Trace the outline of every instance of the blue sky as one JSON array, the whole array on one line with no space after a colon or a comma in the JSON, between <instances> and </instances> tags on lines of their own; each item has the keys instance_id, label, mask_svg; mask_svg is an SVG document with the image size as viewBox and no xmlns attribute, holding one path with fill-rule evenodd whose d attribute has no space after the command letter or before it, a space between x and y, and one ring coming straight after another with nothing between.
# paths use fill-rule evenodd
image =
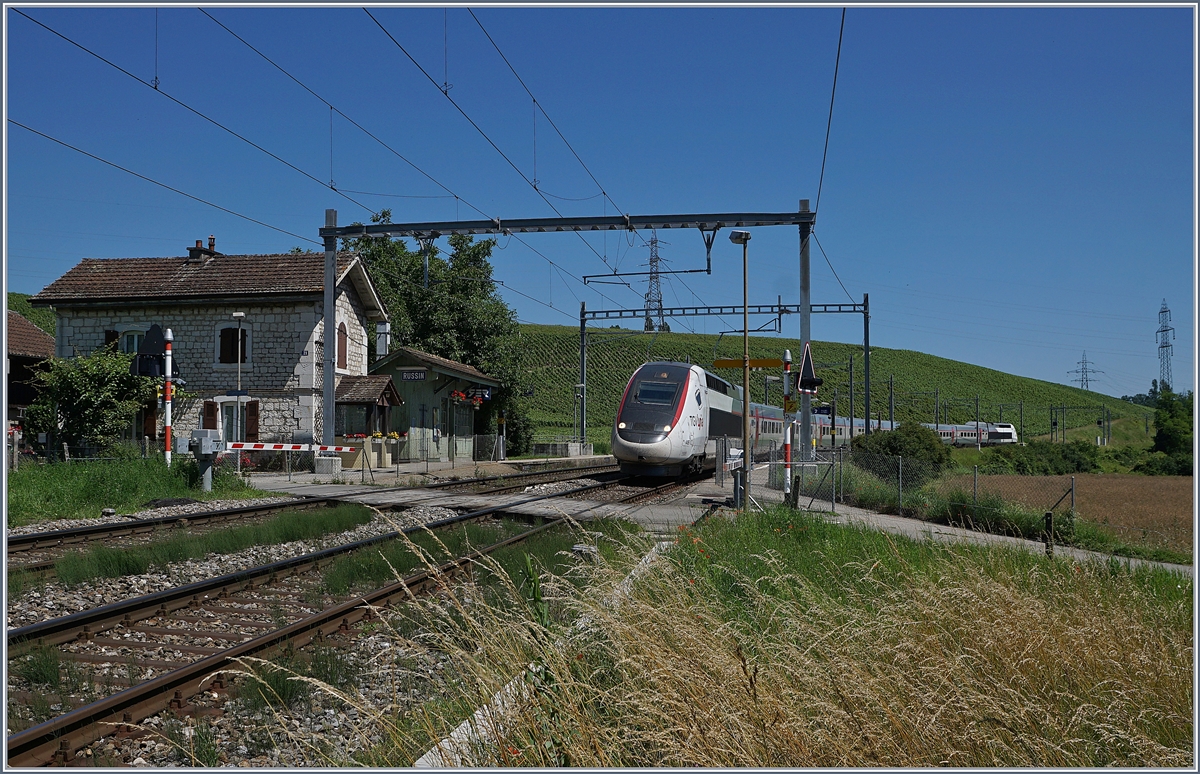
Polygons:
<instances>
[{"instance_id":1,"label":"blue sky","mask_svg":"<svg viewBox=\"0 0 1200 774\"><path fill-rule=\"evenodd\" d=\"M1144 391L1159 373L1155 337L1159 305L1166 298L1177 330L1173 362L1176 388L1194 387L1194 19L1191 8L849 8L816 234L851 297L872 296L872 344L925 352L1066 384L1084 351L1098 370L1092 389L1115 395ZM421 169L409 165L344 120L289 79L195 8L161 8L150 8L24 8L25 13L148 82L158 75L160 94L6 8L6 117L165 184L296 235L269 230L148 183L7 123L5 259L8 290L35 293L85 257L171 256L213 233L223 253L267 253L314 245L325 208L336 208L343 225L390 206L395 222L478 218L553 217L553 210L360 8L210 8L210 14ZM816 202L841 12L840 8L480 8L475 13L588 169L539 116L524 90L465 8L378 8L371 12L508 157L565 215L652 214L795 210L801 197ZM577 324L580 300L590 308L641 307L645 284L584 286L577 278L609 270L644 271L649 251L640 237L563 235L526 235L529 246L503 237L493 259L503 294L524 322ZM750 245L751 303L798 302L798 236L794 228L756 228ZM741 254L723 230L713 249L714 274L663 278L663 304L741 304ZM698 231L659 231L668 268L702 268L705 249ZM820 314L813 319L814 339L861 341L861 318ZM822 304L849 300L820 253L813 249L813 301ZM715 333L741 327L738 318L672 320L672 329ZM166 93L317 178L307 177L172 102ZM365 208L329 189L329 179ZM783 334L799 335L795 317Z\"/></svg>"}]
</instances>

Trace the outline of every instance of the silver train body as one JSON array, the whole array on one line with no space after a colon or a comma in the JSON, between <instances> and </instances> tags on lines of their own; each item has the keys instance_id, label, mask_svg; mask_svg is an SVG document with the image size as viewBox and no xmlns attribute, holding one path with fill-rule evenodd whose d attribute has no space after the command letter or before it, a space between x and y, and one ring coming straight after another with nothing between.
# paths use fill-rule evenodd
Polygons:
<instances>
[{"instance_id":1,"label":"silver train body","mask_svg":"<svg viewBox=\"0 0 1200 774\"><path fill-rule=\"evenodd\" d=\"M714 467L716 460L718 437L742 438L743 396L740 388L694 364L671 362L651 362L638 368L629 380L617 411L612 436L612 452L623 469L654 476L677 476L686 471L693 471ZM750 402L752 448L759 452L773 441L778 445L783 440L784 416L781 408Z\"/></svg>"}]
</instances>

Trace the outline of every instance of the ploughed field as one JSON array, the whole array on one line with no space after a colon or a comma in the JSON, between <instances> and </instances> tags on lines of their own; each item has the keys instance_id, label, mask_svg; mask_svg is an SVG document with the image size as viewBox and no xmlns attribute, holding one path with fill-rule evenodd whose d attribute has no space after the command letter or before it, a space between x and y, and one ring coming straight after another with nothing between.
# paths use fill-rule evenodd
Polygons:
<instances>
[{"instance_id":1,"label":"ploughed field","mask_svg":"<svg viewBox=\"0 0 1200 774\"><path fill-rule=\"evenodd\" d=\"M1124 542L1145 544L1190 553L1193 543L1193 478L1178 476L1147 476L1114 473L1110 474L1076 474L1076 510L1079 518L1109 530ZM1036 511L1047 511L1071 486L1071 476L979 475L979 495L993 494ZM972 476L967 474L946 479L938 487L944 491L959 489L970 494L973 485ZM1069 494L1056 511L1060 513L1069 503Z\"/></svg>"}]
</instances>

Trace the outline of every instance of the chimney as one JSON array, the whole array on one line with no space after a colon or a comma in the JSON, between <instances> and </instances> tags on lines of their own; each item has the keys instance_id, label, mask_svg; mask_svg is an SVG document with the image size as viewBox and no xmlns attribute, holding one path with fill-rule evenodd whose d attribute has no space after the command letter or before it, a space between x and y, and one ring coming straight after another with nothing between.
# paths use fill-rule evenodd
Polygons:
<instances>
[{"instance_id":1,"label":"chimney","mask_svg":"<svg viewBox=\"0 0 1200 774\"><path fill-rule=\"evenodd\" d=\"M390 324L386 322L378 322L376 325L376 360L381 359L387 355L389 351L390 341Z\"/></svg>"},{"instance_id":2,"label":"chimney","mask_svg":"<svg viewBox=\"0 0 1200 774\"><path fill-rule=\"evenodd\" d=\"M196 240L195 247L188 247L188 261L199 260L206 260L218 254L215 250L215 237L210 235L207 249L204 247L203 240Z\"/></svg>"}]
</instances>

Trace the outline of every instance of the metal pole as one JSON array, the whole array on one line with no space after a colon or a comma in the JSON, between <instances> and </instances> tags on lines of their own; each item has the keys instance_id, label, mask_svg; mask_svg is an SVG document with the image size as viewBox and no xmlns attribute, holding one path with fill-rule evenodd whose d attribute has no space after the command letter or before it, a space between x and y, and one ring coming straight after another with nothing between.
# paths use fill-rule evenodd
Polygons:
<instances>
[{"instance_id":1,"label":"metal pole","mask_svg":"<svg viewBox=\"0 0 1200 774\"><path fill-rule=\"evenodd\" d=\"M165 458L166 464L169 468L172 460L172 380L173 358L172 354L173 340L173 332L169 327L165 332L165 374L164 397L165 412L164 425Z\"/></svg>"},{"instance_id":2,"label":"metal pole","mask_svg":"<svg viewBox=\"0 0 1200 774\"><path fill-rule=\"evenodd\" d=\"M811 333L810 243L811 223L803 223L799 225L800 249L800 334L802 351L810 343ZM801 423L800 454L803 461L812 460L811 409L811 396L807 393L801 395ZM809 199L800 199L799 204L799 212L809 212Z\"/></svg>"},{"instance_id":3,"label":"metal pole","mask_svg":"<svg viewBox=\"0 0 1200 774\"><path fill-rule=\"evenodd\" d=\"M864 417L866 425L865 431L868 435L871 431L870 424L870 366L869 323L870 319L869 310L869 294L864 293L863 310L864 334Z\"/></svg>"},{"instance_id":4,"label":"metal pole","mask_svg":"<svg viewBox=\"0 0 1200 774\"><path fill-rule=\"evenodd\" d=\"M832 435L831 436L831 447L836 447L836 424L838 395L838 389L835 387L832 407L831 424Z\"/></svg>"},{"instance_id":5,"label":"metal pole","mask_svg":"<svg viewBox=\"0 0 1200 774\"><path fill-rule=\"evenodd\" d=\"M337 241L336 237L326 237L324 241L325 263L322 318L323 334L323 371L322 388L323 392L321 445L334 445L335 384L336 350L337 346L336 325L336 253ZM337 210L327 209L325 213L325 227L337 227Z\"/></svg>"},{"instance_id":6,"label":"metal pole","mask_svg":"<svg viewBox=\"0 0 1200 774\"><path fill-rule=\"evenodd\" d=\"M580 315L580 381L581 386L580 401L580 428L581 442L586 442L586 400L587 378L587 362L586 321L585 317L586 309L586 303L581 300Z\"/></svg>"},{"instance_id":7,"label":"metal pole","mask_svg":"<svg viewBox=\"0 0 1200 774\"><path fill-rule=\"evenodd\" d=\"M898 515L903 515L902 504L902 456L897 456L898 464Z\"/></svg>"},{"instance_id":8,"label":"metal pole","mask_svg":"<svg viewBox=\"0 0 1200 774\"><path fill-rule=\"evenodd\" d=\"M236 350L237 372L237 390L234 423L234 440L239 442L243 440L241 436L240 418L241 396L241 376L243 351L242 324L243 317L238 317L238 334ZM239 449L236 453L236 470L239 477L241 474L241 453Z\"/></svg>"},{"instance_id":9,"label":"metal pole","mask_svg":"<svg viewBox=\"0 0 1200 774\"><path fill-rule=\"evenodd\" d=\"M979 397L977 393L975 396L975 415L976 437L976 442L977 450L979 450L981 445L981 430L979 424Z\"/></svg>"},{"instance_id":10,"label":"metal pole","mask_svg":"<svg viewBox=\"0 0 1200 774\"><path fill-rule=\"evenodd\" d=\"M849 359L849 404L848 408L849 424L849 440L853 440L854 405L854 383L853 354Z\"/></svg>"},{"instance_id":11,"label":"metal pole","mask_svg":"<svg viewBox=\"0 0 1200 774\"><path fill-rule=\"evenodd\" d=\"M784 492L785 498L790 497L792 486L791 478L792 472L792 437L794 414L785 412L784 447ZM791 374L792 355L789 350L785 350L783 358L783 386L784 400L785 406L792 395Z\"/></svg>"},{"instance_id":12,"label":"metal pole","mask_svg":"<svg viewBox=\"0 0 1200 774\"><path fill-rule=\"evenodd\" d=\"M1023 410L1023 399L1019 403L1019 440L1024 444L1024 433Z\"/></svg>"},{"instance_id":13,"label":"metal pole","mask_svg":"<svg viewBox=\"0 0 1200 774\"><path fill-rule=\"evenodd\" d=\"M743 485L747 488L746 495L749 495L750 475L753 462L753 451L750 445L750 405L749 382L748 323L748 241L743 241L743 342L744 346L743 357L743 399L742 403L743 425ZM745 504L750 499L746 496L742 499Z\"/></svg>"},{"instance_id":14,"label":"metal pole","mask_svg":"<svg viewBox=\"0 0 1200 774\"><path fill-rule=\"evenodd\" d=\"M935 388L935 426L940 431L940 388Z\"/></svg>"}]
</instances>

